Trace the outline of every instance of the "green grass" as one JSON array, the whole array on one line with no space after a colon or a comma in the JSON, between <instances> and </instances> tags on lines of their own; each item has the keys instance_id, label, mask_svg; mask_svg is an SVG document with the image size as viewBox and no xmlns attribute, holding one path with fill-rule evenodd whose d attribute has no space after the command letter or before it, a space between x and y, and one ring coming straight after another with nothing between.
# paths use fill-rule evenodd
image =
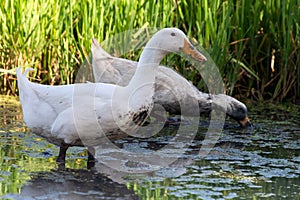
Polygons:
<instances>
[{"instance_id":1,"label":"green grass","mask_svg":"<svg viewBox=\"0 0 300 200\"><path fill-rule=\"evenodd\" d=\"M129 30L144 27L155 27L160 28L173 26L182 29L192 40L196 41L206 49L220 70L228 93L240 99L245 98L258 101L269 100L283 101L300 97L300 16L300 0L277 0L255 1L242 0L228 1L215 0L211 1L205 0L175 0L171 1L163 0L113 0L109 1L97 0L76 1L72 0L65 1L53 0L3 0L0 4L0 94L16 94L16 79L13 73L13 69L18 66L32 67L38 70L32 76L39 82L45 84L69 84L74 82L76 73L83 62L89 58L91 41L92 36L96 38L101 42L116 34ZM205 90L205 86L197 70L187 67L187 63L177 57L175 62L171 59L167 59L167 64L175 68L187 78L193 81L200 89ZM132 52L122 56L136 60L139 54ZM121 38L118 43L111 44L117 48L123 45Z\"/></svg>"}]
</instances>

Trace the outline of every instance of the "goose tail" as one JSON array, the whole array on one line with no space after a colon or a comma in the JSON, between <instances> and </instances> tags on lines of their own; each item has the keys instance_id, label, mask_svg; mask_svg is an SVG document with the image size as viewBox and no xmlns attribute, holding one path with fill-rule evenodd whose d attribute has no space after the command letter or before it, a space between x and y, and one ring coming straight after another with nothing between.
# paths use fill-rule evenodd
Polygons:
<instances>
[{"instance_id":1,"label":"goose tail","mask_svg":"<svg viewBox=\"0 0 300 200\"><path fill-rule=\"evenodd\" d=\"M22 67L20 67L16 69L17 80L18 84L18 88L19 92L23 91L24 89L28 87L28 83L29 83L31 82L27 79L27 75L29 71L33 71L34 70L33 68L29 68L25 69L24 73L22 73Z\"/></svg>"},{"instance_id":2,"label":"goose tail","mask_svg":"<svg viewBox=\"0 0 300 200\"><path fill-rule=\"evenodd\" d=\"M24 81L25 78L28 82L27 75L29 71L33 71L34 70L33 68L29 68L25 69L25 71L26 72L22 73L22 67L18 67L16 70L16 71L18 82L20 81Z\"/></svg>"},{"instance_id":3,"label":"goose tail","mask_svg":"<svg viewBox=\"0 0 300 200\"><path fill-rule=\"evenodd\" d=\"M115 69L113 68L112 64L114 61L114 57L113 57L102 48L100 46L97 40L93 38L92 41L91 52L92 50L92 66L94 77L95 82L100 82L113 83L115 82L111 80L118 80L119 72Z\"/></svg>"},{"instance_id":4,"label":"goose tail","mask_svg":"<svg viewBox=\"0 0 300 200\"><path fill-rule=\"evenodd\" d=\"M16 69L17 80L18 86L19 96L22 106L28 101L30 102L34 99L32 98L37 96L36 95L31 86L32 83L28 80L27 76L28 72L34 70L33 68L29 68L25 69L24 73L22 73L22 67L20 67Z\"/></svg>"},{"instance_id":5,"label":"goose tail","mask_svg":"<svg viewBox=\"0 0 300 200\"><path fill-rule=\"evenodd\" d=\"M112 58L112 56L106 52L103 48L101 48L98 42L95 38L92 38L92 46L91 46L93 57L95 60L98 59L103 59Z\"/></svg>"}]
</instances>

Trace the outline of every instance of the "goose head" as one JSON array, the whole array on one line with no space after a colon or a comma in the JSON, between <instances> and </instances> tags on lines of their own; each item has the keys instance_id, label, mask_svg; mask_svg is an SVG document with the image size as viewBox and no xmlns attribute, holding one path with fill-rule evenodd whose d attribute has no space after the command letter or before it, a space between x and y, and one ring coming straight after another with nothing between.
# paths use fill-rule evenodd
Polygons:
<instances>
[{"instance_id":1,"label":"goose head","mask_svg":"<svg viewBox=\"0 0 300 200\"><path fill-rule=\"evenodd\" d=\"M206 57L196 50L192 44L189 41L186 35L180 30L176 28L164 28L156 33L149 42L146 47L146 48L150 50L151 49L159 52L162 57L172 52L178 53L181 52L189 56L193 59L200 62L205 62L207 61Z\"/></svg>"},{"instance_id":2,"label":"goose head","mask_svg":"<svg viewBox=\"0 0 300 200\"><path fill-rule=\"evenodd\" d=\"M211 95L210 98L214 98L213 99L215 103L214 105L217 106L218 109L225 109L226 115L237 121L240 125L240 126L244 128L253 126L248 116L248 111L246 105L243 103L230 96L223 94L217 94L215 95Z\"/></svg>"},{"instance_id":3,"label":"goose head","mask_svg":"<svg viewBox=\"0 0 300 200\"><path fill-rule=\"evenodd\" d=\"M248 111L246 105L242 103L231 97L228 96L226 97L230 99L230 103L228 104L227 111L227 115L234 119L239 123L241 127L251 127L252 125L249 118L248 117Z\"/></svg>"}]
</instances>

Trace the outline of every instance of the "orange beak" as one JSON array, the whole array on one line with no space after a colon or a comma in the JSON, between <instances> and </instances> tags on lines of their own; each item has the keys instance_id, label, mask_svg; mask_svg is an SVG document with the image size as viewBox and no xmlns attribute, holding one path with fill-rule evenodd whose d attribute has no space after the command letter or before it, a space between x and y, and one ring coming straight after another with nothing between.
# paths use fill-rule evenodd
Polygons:
<instances>
[{"instance_id":1,"label":"orange beak","mask_svg":"<svg viewBox=\"0 0 300 200\"><path fill-rule=\"evenodd\" d=\"M204 55L197 51L193 45L186 39L184 40L184 44L183 48L180 49L181 51L195 60L198 61L202 62L206 62L207 60L207 59Z\"/></svg>"},{"instance_id":2,"label":"orange beak","mask_svg":"<svg viewBox=\"0 0 300 200\"><path fill-rule=\"evenodd\" d=\"M252 125L249 118L247 117L246 116L243 120L239 121L239 122L242 127L251 126Z\"/></svg>"}]
</instances>

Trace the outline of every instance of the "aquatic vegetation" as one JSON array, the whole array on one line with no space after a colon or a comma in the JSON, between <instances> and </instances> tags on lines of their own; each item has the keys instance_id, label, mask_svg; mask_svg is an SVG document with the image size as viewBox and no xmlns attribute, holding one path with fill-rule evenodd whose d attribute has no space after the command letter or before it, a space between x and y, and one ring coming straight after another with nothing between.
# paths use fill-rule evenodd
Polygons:
<instances>
[{"instance_id":1,"label":"aquatic vegetation","mask_svg":"<svg viewBox=\"0 0 300 200\"><path fill-rule=\"evenodd\" d=\"M1 113L0 118L0 164L1 162L0 171L0 196L7 193L19 193L24 184L31 179L31 172L48 171L57 168L57 165L55 161L55 156L58 152L57 149L42 138L36 137L28 131L24 124L22 119L21 108L18 98L6 96L0 96L1 105L0 110ZM68 167L76 168L80 168L85 165L84 157L86 153L81 150L83 149L75 149L71 152L75 155L67 164Z\"/></svg>"},{"instance_id":2,"label":"aquatic vegetation","mask_svg":"<svg viewBox=\"0 0 300 200\"><path fill-rule=\"evenodd\" d=\"M6 94L16 94L16 80L13 74L16 66L32 67L38 69L32 76L41 83L50 84L67 84L73 82L79 67L86 61L88 61L92 36L103 42L111 36L125 31L150 27L164 28L173 26L182 29L192 39L199 42L209 53L219 68L229 94L234 94L239 98L248 98L261 101L265 99L278 100L300 96L300 61L299 57L300 35L300 17L299 0L279 0L253 1L241 0L236 1L180 0L169 1L161 0L138 0L109 1L97 0L80 2L73 0L69 1L49 0L45 1L35 0L24 1L16 0L5 0L0 2L0 27L1 31L0 36L0 92ZM205 85L196 70L183 60L173 57L164 60L167 65L174 68L190 80L201 90L206 89ZM121 56L134 60L139 57L139 52L133 51ZM122 46L126 38L122 38L115 48Z\"/></svg>"},{"instance_id":3,"label":"aquatic vegetation","mask_svg":"<svg viewBox=\"0 0 300 200\"><path fill-rule=\"evenodd\" d=\"M23 126L20 106L16 98L6 98L0 97L1 102L5 102L0 110L7 115L1 118L0 131L0 198L22 199L22 194L29 197L54 198L75 196L79 197L96 197L100 195L108 197L114 189L119 188L120 192L115 191L113 196L128 199L215 199L219 198L236 199L248 198L265 199L271 198L284 199L299 199L300 185L300 156L299 152L300 142L300 126L298 122L300 107L291 104L279 105L257 105L251 108L250 117L254 119L254 128L245 130L238 127L234 121L227 121L225 125L220 138L210 154L201 159L197 156L209 124L206 116L200 119L199 128L196 138L191 146L186 151L175 167L166 167L149 174L128 174L112 170L107 166L100 165L91 170L86 170L86 152L81 148L72 149L67 156L66 170L59 170L55 160L58 149L43 139L32 134ZM122 139L116 142L117 146L131 152L150 153L159 149L168 144L178 129L177 125L162 128L160 133L154 137L141 139L133 138ZM148 166L128 160L123 160L127 167L138 170ZM114 159L114 154L110 154L110 149L106 149L100 156L101 159ZM49 192L42 190L36 190L37 185L56 189ZM271 119L267 110L274 112ZM87 187L79 187L84 182ZM189 125L185 122L184 127Z\"/></svg>"}]
</instances>

